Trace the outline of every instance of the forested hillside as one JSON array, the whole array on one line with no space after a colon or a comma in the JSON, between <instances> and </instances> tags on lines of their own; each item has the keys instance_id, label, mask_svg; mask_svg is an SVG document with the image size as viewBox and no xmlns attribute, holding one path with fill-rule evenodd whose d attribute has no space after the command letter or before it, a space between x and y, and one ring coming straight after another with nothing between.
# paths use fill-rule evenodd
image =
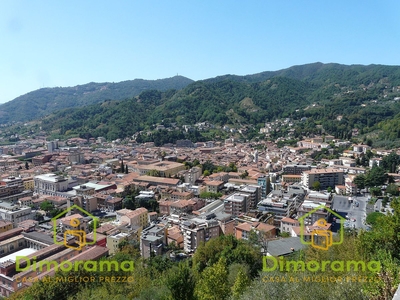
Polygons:
<instances>
[{"instance_id":1,"label":"forested hillside","mask_svg":"<svg viewBox=\"0 0 400 300\"><path fill-rule=\"evenodd\" d=\"M139 79L131 80L115 83L90 83L73 87L43 88L26 94L4 104L0 105L0 124L16 121L26 121L38 118L61 109L73 107L81 107L92 104L101 102L108 99L118 100L128 98L139 95L142 91L153 89L163 91L171 89L182 89L193 81L182 76L175 76L171 78L156 80L147 80Z\"/></svg>"},{"instance_id":2,"label":"forested hillside","mask_svg":"<svg viewBox=\"0 0 400 300\"><path fill-rule=\"evenodd\" d=\"M231 124L238 127L250 124L256 131L267 122L280 118L308 119L294 127L294 138L310 133L320 133L321 129L340 138L350 138L354 127L362 134L377 131L381 140L395 140L399 135L397 128L393 134L393 127L400 114L400 67L381 66L377 65L365 66L346 66L335 64L315 64L297 66L277 72L268 72L245 76L228 75L207 80L194 82L181 90L157 91L153 90L144 92L138 96L120 101L108 101L83 108L79 108L61 111L43 120L43 129L49 132L61 134L87 136L104 136L109 139L122 138L129 136L140 130L151 129L154 124L163 124L167 127L171 124L181 125L207 121L217 125Z\"/></svg>"}]
</instances>

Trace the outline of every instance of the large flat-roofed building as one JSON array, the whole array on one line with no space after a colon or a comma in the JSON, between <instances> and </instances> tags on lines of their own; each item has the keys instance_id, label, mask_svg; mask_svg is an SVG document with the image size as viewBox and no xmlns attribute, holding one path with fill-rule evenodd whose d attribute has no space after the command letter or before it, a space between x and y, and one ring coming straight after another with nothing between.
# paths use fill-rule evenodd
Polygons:
<instances>
[{"instance_id":1,"label":"large flat-roofed building","mask_svg":"<svg viewBox=\"0 0 400 300\"><path fill-rule=\"evenodd\" d=\"M303 190L299 189L288 189L287 193L281 190L275 190L270 193L267 197L259 202L257 206L258 210L263 212L267 212L273 214L274 218L274 223L276 226L280 226L280 221L285 217L289 217L294 214L304 198Z\"/></svg>"},{"instance_id":2,"label":"large flat-roofed building","mask_svg":"<svg viewBox=\"0 0 400 300\"><path fill-rule=\"evenodd\" d=\"M316 182L320 182L320 189L326 189L329 187L333 188L337 185L344 185L344 171L332 168L327 168L325 169L315 169L303 172L302 177L302 185L306 188L312 188L315 181Z\"/></svg>"},{"instance_id":3,"label":"large flat-roofed building","mask_svg":"<svg viewBox=\"0 0 400 300\"><path fill-rule=\"evenodd\" d=\"M19 178L13 177L9 177L0 181L0 198L3 198L12 195L21 193L24 189L23 179Z\"/></svg>"},{"instance_id":4,"label":"large flat-roofed building","mask_svg":"<svg viewBox=\"0 0 400 300\"><path fill-rule=\"evenodd\" d=\"M22 206L16 205L12 203L7 202L4 202L0 203L0 219L11 222L15 226L20 222L30 219L32 217L31 208L31 207Z\"/></svg>"},{"instance_id":5,"label":"large flat-roofed building","mask_svg":"<svg viewBox=\"0 0 400 300\"><path fill-rule=\"evenodd\" d=\"M108 253L108 249L100 246L89 247L79 251L69 248L66 249L64 245L52 245L38 251L33 251L27 248L22 251L14 253L14 257L8 256L6 261L0 260L0 295L6 297L17 291L32 285L33 281L38 281L45 277L54 276L56 271L60 269L59 267L61 262L68 261L72 264L78 261L96 260L107 255ZM15 255L24 256L24 259L19 258L19 267L23 271L16 271L16 259ZM27 266L27 261L30 261L30 266ZM36 263L32 263L33 259Z\"/></svg>"},{"instance_id":6,"label":"large flat-roofed building","mask_svg":"<svg viewBox=\"0 0 400 300\"><path fill-rule=\"evenodd\" d=\"M239 190L239 192L243 194L246 194L250 197L248 198L249 204L249 208L251 209L256 208L257 205L261 199L261 195L262 191L260 186L256 185L244 185L246 186L242 186Z\"/></svg>"},{"instance_id":7,"label":"large flat-roofed building","mask_svg":"<svg viewBox=\"0 0 400 300\"><path fill-rule=\"evenodd\" d=\"M138 165L133 167L133 171L140 174L141 175L146 175L148 172L153 171L157 171L161 177L168 177L173 176L179 172L185 170L186 168L184 164L171 161L160 161L162 162L158 162L145 165Z\"/></svg>"},{"instance_id":8,"label":"large flat-roofed building","mask_svg":"<svg viewBox=\"0 0 400 300\"><path fill-rule=\"evenodd\" d=\"M251 205L250 197L248 194L240 193L234 193L224 199L224 212L233 216L239 216L240 214L248 212L250 209L250 203Z\"/></svg>"},{"instance_id":9,"label":"large flat-roofed building","mask_svg":"<svg viewBox=\"0 0 400 300\"><path fill-rule=\"evenodd\" d=\"M60 192L64 192L67 191L68 187L68 181L62 176L57 175L52 173L47 173L49 174L44 174L35 176L34 179L34 191L39 194L42 195L42 194L47 195L57 195L59 191Z\"/></svg>"},{"instance_id":10,"label":"large flat-roofed building","mask_svg":"<svg viewBox=\"0 0 400 300\"><path fill-rule=\"evenodd\" d=\"M159 185L171 187L176 187L180 181L179 179L169 178L159 177L144 175L133 179L133 181L138 183L138 184L147 182L148 183L152 185Z\"/></svg>"},{"instance_id":11,"label":"large flat-roofed building","mask_svg":"<svg viewBox=\"0 0 400 300\"><path fill-rule=\"evenodd\" d=\"M283 171L285 175L301 175L304 171L308 171L311 170L311 166L309 165L300 165L295 164L291 165L286 165L283 167Z\"/></svg>"}]
</instances>

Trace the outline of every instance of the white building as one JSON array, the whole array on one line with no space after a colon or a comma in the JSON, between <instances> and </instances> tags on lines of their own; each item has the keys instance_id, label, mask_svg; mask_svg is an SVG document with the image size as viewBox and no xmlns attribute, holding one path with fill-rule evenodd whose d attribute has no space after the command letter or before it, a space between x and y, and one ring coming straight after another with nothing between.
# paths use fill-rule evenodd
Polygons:
<instances>
[{"instance_id":1,"label":"white building","mask_svg":"<svg viewBox=\"0 0 400 300\"><path fill-rule=\"evenodd\" d=\"M45 174L39 175L34 177L34 191L39 194L44 195L57 195L57 192L63 192L67 191L68 185L68 181L62 176L57 175L52 173L47 173L49 174Z\"/></svg>"}]
</instances>

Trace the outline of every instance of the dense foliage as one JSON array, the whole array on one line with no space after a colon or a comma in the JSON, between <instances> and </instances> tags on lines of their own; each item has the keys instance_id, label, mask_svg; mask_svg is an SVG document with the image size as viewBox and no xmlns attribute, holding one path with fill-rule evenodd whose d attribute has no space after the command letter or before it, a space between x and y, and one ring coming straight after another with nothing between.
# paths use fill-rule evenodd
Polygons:
<instances>
[{"instance_id":1,"label":"dense foliage","mask_svg":"<svg viewBox=\"0 0 400 300\"><path fill-rule=\"evenodd\" d=\"M156 80L148 80L138 79L125 81L117 83L90 83L73 87L66 87L44 88L28 93L4 104L0 105L0 123L5 123L13 121L26 121L38 118L61 109L72 107L81 107L92 104L101 102L107 99L121 100L138 95L145 90L154 89L163 91L171 89L180 89L190 84L193 80L180 76L175 76L171 78Z\"/></svg>"},{"instance_id":2,"label":"dense foliage","mask_svg":"<svg viewBox=\"0 0 400 300\"><path fill-rule=\"evenodd\" d=\"M277 72L269 72L243 77L230 75L192 83L182 90L174 90L164 91L148 90L133 98L128 98L123 101L106 101L101 104L61 111L43 120L41 125L45 131L63 136L68 135L78 135L82 137L103 136L109 139L124 138L144 129L150 132L139 136L141 141L153 141L158 144L174 142L178 139L190 139L194 141L203 141L204 137L197 131L190 130L183 133L177 126L193 124L206 121L216 125L230 125L237 128L247 125L247 133L256 137L258 129L266 122L288 117L298 121L293 128L292 139L296 140L307 134L329 133L338 138L350 139L355 131L369 143L390 145L399 138L400 98L400 68L384 66L348 66L332 64L312 64L310 65L298 66ZM287 136L288 132L284 127L271 133L271 137ZM161 131L154 131L156 124L163 125Z\"/></svg>"}]
</instances>

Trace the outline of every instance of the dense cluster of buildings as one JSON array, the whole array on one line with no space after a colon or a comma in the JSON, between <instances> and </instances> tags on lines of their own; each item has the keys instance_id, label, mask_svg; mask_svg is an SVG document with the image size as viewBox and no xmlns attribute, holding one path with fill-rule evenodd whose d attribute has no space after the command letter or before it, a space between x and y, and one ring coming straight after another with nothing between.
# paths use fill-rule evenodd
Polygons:
<instances>
[{"instance_id":1,"label":"dense cluster of buildings","mask_svg":"<svg viewBox=\"0 0 400 300\"><path fill-rule=\"evenodd\" d=\"M257 145L242 143L230 139L224 142L189 143L181 140L177 145L154 147L153 143L137 144L132 141L124 144L118 142L108 143L102 138L86 140L75 138L65 142L53 141L33 149L34 141L25 141L17 145L1 147L0 171L2 177L0 181L0 295L6 296L33 283L21 278L41 278L56 271L48 264L40 271L34 271L27 267L22 272L16 269L16 256L26 256L25 266L31 261L58 261L95 260L101 257L115 254L123 241L139 244L141 255L146 258L167 253L165 249L178 249L190 255L202 244L215 237L230 234L240 239L249 239L253 232L263 239L277 239L280 232L287 232L291 237L310 236L312 229L319 228L317 221L321 219L328 221L333 199L327 188L342 194L353 194L358 191L353 182L355 174L366 173L365 168L355 167L354 157L370 149L364 145L356 145L351 148L352 157L344 154L339 159L323 160L318 165L310 158L310 154L333 140L316 138L299 143L297 147L278 148L275 144L267 142ZM127 209L124 201L132 192L136 192L136 203L157 202L157 211L151 211L150 206ZM226 167L233 163L238 170L230 172L217 172L204 177L202 167L205 163ZM48 218L43 203L62 214ZM95 216L107 216L97 226ZM319 182L321 191L312 191L315 182ZM300 227L299 220L304 220L307 229Z\"/></svg>"}]
</instances>

